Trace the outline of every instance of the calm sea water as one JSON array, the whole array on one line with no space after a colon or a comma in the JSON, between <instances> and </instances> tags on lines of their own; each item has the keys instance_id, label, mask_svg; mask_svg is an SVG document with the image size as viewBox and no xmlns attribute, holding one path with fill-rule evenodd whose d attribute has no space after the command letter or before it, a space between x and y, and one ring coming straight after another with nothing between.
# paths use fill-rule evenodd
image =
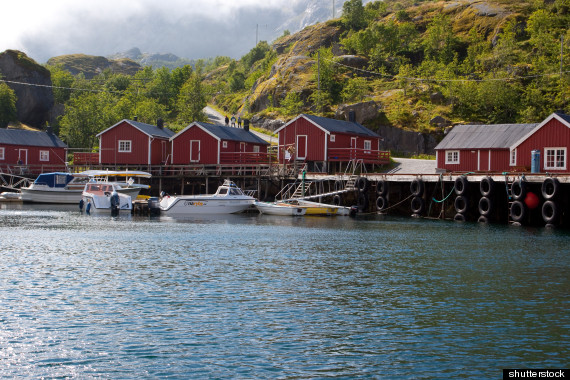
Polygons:
<instances>
[{"instance_id":1,"label":"calm sea water","mask_svg":"<svg viewBox=\"0 0 570 380\"><path fill-rule=\"evenodd\" d=\"M39 207L0 204L0 378L99 378L122 379L159 378L384 378L388 379L431 378L502 378L502 368L568 368L570 355L570 257L570 235L567 231L397 218L300 218L245 215L191 219L170 219L165 217L89 216L80 214L75 207Z\"/></svg>"}]
</instances>

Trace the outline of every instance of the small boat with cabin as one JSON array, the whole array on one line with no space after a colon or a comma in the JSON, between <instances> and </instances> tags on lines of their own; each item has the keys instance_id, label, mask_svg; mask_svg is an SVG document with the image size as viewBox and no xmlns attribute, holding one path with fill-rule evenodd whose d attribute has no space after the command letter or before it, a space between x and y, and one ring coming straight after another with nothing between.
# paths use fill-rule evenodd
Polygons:
<instances>
[{"instance_id":1,"label":"small boat with cabin","mask_svg":"<svg viewBox=\"0 0 570 380\"><path fill-rule=\"evenodd\" d=\"M82 198L79 204L80 209L85 208L86 213L102 213L107 212L112 215L116 215L121 211L126 211L131 212L133 206L131 196L118 192L118 186L114 183L109 183L94 181L94 180L86 184L82 194Z\"/></svg>"},{"instance_id":2,"label":"small boat with cabin","mask_svg":"<svg viewBox=\"0 0 570 380\"><path fill-rule=\"evenodd\" d=\"M164 194L161 196L159 204L161 213L171 216L180 216L204 214L229 214L242 212L251 207L257 201L253 197L244 193L236 184L226 179L223 184L217 188L216 193L209 195L191 195L171 196Z\"/></svg>"}]
</instances>

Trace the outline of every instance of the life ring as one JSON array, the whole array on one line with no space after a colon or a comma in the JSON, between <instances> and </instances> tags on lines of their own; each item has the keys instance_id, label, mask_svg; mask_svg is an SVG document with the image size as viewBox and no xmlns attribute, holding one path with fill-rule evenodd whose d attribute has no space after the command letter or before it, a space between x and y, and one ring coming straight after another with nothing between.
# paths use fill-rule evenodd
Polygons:
<instances>
[{"instance_id":1,"label":"life ring","mask_svg":"<svg viewBox=\"0 0 570 380\"><path fill-rule=\"evenodd\" d=\"M388 205L387 199L385 197L381 196L379 196L376 200L376 204L377 210L381 211L385 209Z\"/></svg>"},{"instance_id":2,"label":"life ring","mask_svg":"<svg viewBox=\"0 0 570 380\"><path fill-rule=\"evenodd\" d=\"M338 194L333 196L333 204L337 206L340 206L341 204L341 199L340 194L339 196Z\"/></svg>"},{"instance_id":3,"label":"life ring","mask_svg":"<svg viewBox=\"0 0 570 380\"><path fill-rule=\"evenodd\" d=\"M487 216L491 213L493 206L492 200L490 198L486 197L482 197L481 199L480 197L478 208L480 215Z\"/></svg>"},{"instance_id":4,"label":"life ring","mask_svg":"<svg viewBox=\"0 0 570 380\"><path fill-rule=\"evenodd\" d=\"M425 202L424 199L418 196L415 196L412 200L410 206L411 210L413 214L422 214L424 211L425 206Z\"/></svg>"},{"instance_id":5,"label":"life ring","mask_svg":"<svg viewBox=\"0 0 570 380\"><path fill-rule=\"evenodd\" d=\"M557 221L559 214L559 209L557 205L554 201L548 200L549 201L545 201L542 207L542 216L545 223L549 224L553 224Z\"/></svg>"},{"instance_id":6,"label":"life ring","mask_svg":"<svg viewBox=\"0 0 570 380\"><path fill-rule=\"evenodd\" d=\"M560 184L557 178L556 178L548 177L550 178L546 178L542 184L541 190L543 198L549 200L555 198L558 194L559 190L559 186Z\"/></svg>"},{"instance_id":7,"label":"life ring","mask_svg":"<svg viewBox=\"0 0 570 380\"><path fill-rule=\"evenodd\" d=\"M461 214L465 214L468 208L468 200L466 196L460 195L455 198L455 200L454 204L456 212Z\"/></svg>"},{"instance_id":8,"label":"life ring","mask_svg":"<svg viewBox=\"0 0 570 380\"><path fill-rule=\"evenodd\" d=\"M468 181L466 177L464 176L461 176L457 177L454 183L455 187L455 191L456 195L462 195L466 194L468 187Z\"/></svg>"},{"instance_id":9,"label":"life ring","mask_svg":"<svg viewBox=\"0 0 570 380\"><path fill-rule=\"evenodd\" d=\"M455 221L464 222L466 221L466 218L464 214L458 213L454 216L454 219Z\"/></svg>"},{"instance_id":10,"label":"life ring","mask_svg":"<svg viewBox=\"0 0 570 380\"><path fill-rule=\"evenodd\" d=\"M389 182L384 180L380 180L377 184L377 195L383 197L385 197L388 192Z\"/></svg>"},{"instance_id":11,"label":"life ring","mask_svg":"<svg viewBox=\"0 0 570 380\"><path fill-rule=\"evenodd\" d=\"M424 190L424 183L421 179L417 178L410 183L410 190L411 194L417 197L419 197L423 196Z\"/></svg>"},{"instance_id":12,"label":"life ring","mask_svg":"<svg viewBox=\"0 0 570 380\"><path fill-rule=\"evenodd\" d=\"M516 222L520 222L525 218L526 214L526 207L522 201L517 200L512 203L510 211L510 215L512 220Z\"/></svg>"},{"instance_id":13,"label":"life ring","mask_svg":"<svg viewBox=\"0 0 570 380\"><path fill-rule=\"evenodd\" d=\"M515 200L519 200L524 199L524 198L526 194L526 189L525 182L521 179L517 179L519 180L514 181L511 186L511 193L512 195Z\"/></svg>"},{"instance_id":14,"label":"life ring","mask_svg":"<svg viewBox=\"0 0 570 380\"><path fill-rule=\"evenodd\" d=\"M494 188L494 180L490 177L487 176L482 179L480 183L480 191L482 196L487 197L491 196L493 194Z\"/></svg>"},{"instance_id":15,"label":"life ring","mask_svg":"<svg viewBox=\"0 0 570 380\"><path fill-rule=\"evenodd\" d=\"M367 178L365 177L359 177L356 184L357 184L357 188L363 193L367 192L369 186L369 182Z\"/></svg>"},{"instance_id":16,"label":"life ring","mask_svg":"<svg viewBox=\"0 0 570 380\"><path fill-rule=\"evenodd\" d=\"M489 223L487 216L483 215L481 215L478 219L478 223L487 224Z\"/></svg>"},{"instance_id":17,"label":"life ring","mask_svg":"<svg viewBox=\"0 0 570 380\"><path fill-rule=\"evenodd\" d=\"M357 201L357 205L360 212L363 212L368 209L369 202L368 200L368 196L364 193L361 192L358 197Z\"/></svg>"}]
</instances>

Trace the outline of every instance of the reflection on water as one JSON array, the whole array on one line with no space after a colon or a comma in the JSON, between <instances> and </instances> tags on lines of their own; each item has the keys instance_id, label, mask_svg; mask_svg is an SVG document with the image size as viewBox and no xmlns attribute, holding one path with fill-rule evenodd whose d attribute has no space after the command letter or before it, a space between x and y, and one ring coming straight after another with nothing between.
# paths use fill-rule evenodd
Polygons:
<instances>
[{"instance_id":1,"label":"reflection on water","mask_svg":"<svg viewBox=\"0 0 570 380\"><path fill-rule=\"evenodd\" d=\"M501 368L568 368L568 343L569 235L563 231L383 217L366 219L309 217L298 218L260 215L185 218L84 215L75 206L41 207L11 204L0 209L0 309L0 373L2 377L189 378L313 378L317 377L436 378L501 378Z\"/></svg>"}]
</instances>

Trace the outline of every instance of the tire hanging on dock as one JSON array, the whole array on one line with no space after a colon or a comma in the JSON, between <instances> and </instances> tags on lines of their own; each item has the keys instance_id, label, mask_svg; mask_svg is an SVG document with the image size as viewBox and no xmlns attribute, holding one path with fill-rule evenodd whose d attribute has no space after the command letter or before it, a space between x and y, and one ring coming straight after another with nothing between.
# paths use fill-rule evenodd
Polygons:
<instances>
[{"instance_id":1,"label":"tire hanging on dock","mask_svg":"<svg viewBox=\"0 0 570 380\"><path fill-rule=\"evenodd\" d=\"M546 201L545 201L542 207L542 216L545 223L550 224L556 224L559 216L559 209L557 205L554 201L550 200Z\"/></svg>"},{"instance_id":2,"label":"tire hanging on dock","mask_svg":"<svg viewBox=\"0 0 570 380\"><path fill-rule=\"evenodd\" d=\"M519 180L514 181L511 186L511 193L512 197L516 200L523 200L526 194L526 189L525 182L521 179L517 179Z\"/></svg>"},{"instance_id":3,"label":"tire hanging on dock","mask_svg":"<svg viewBox=\"0 0 570 380\"><path fill-rule=\"evenodd\" d=\"M486 197L490 197L494 192L494 181L491 177L487 176L482 179L480 183L480 192L482 196Z\"/></svg>"},{"instance_id":4,"label":"tire hanging on dock","mask_svg":"<svg viewBox=\"0 0 570 380\"><path fill-rule=\"evenodd\" d=\"M464 214L458 213L454 216L454 220L456 221L465 222L466 220L466 218Z\"/></svg>"},{"instance_id":5,"label":"tire hanging on dock","mask_svg":"<svg viewBox=\"0 0 570 380\"><path fill-rule=\"evenodd\" d=\"M386 198L382 196L379 196L376 200L376 206L378 211L382 211L388 207L388 203Z\"/></svg>"},{"instance_id":6,"label":"tire hanging on dock","mask_svg":"<svg viewBox=\"0 0 570 380\"><path fill-rule=\"evenodd\" d=\"M481 215L478 219L478 223L482 223L485 224L489 223L489 221L487 217L488 216Z\"/></svg>"},{"instance_id":7,"label":"tire hanging on dock","mask_svg":"<svg viewBox=\"0 0 570 380\"><path fill-rule=\"evenodd\" d=\"M454 183L455 187L455 191L456 195L460 195L458 196L464 195L467 193L468 185L468 181L466 177L464 176L459 176L461 177L457 177Z\"/></svg>"},{"instance_id":8,"label":"tire hanging on dock","mask_svg":"<svg viewBox=\"0 0 570 380\"><path fill-rule=\"evenodd\" d=\"M365 193L367 192L370 184L368 179L365 177L359 177L356 183L356 185L360 192Z\"/></svg>"},{"instance_id":9,"label":"tire hanging on dock","mask_svg":"<svg viewBox=\"0 0 570 380\"><path fill-rule=\"evenodd\" d=\"M359 194L357 200L357 205L360 213L361 212L365 212L368 208L369 204L368 195L362 192L360 193Z\"/></svg>"},{"instance_id":10,"label":"tire hanging on dock","mask_svg":"<svg viewBox=\"0 0 570 380\"><path fill-rule=\"evenodd\" d=\"M389 182L385 180L381 180L377 182L377 195L383 197L384 197L387 195L389 187Z\"/></svg>"},{"instance_id":11,"label":"tire hanging on dock","mask_svg":"<svg viewBox=\"0 0 570 380\"><path fill-rule=\"evenodd\" d=\"M424 211L425 207L425 203L424 199L419 196L415 196L414 198L413 196L410 206L411 210L413 214L421 215Z\"/></svg>"},{"instance_id":12,"label":"tire hanging on dock","mask_svg":"<svg viewBox=\"0 0 570 380\"><path fill-rule=\"evenodd\" d=\"M424 192L424 183L421 179L417 178L410 183L410 193L416 197L422 197Z\"/></svg>"},{"instance_id":13,"label":"tire hanging on dock","mask_svg":"<svg viewBox=\"0 0 570 380\"><path fill-rule=\"evenodd\" d=\"M468 206L468 200L466 196L460 195L455 198L454 206L457 213L461 214L465 214L467 212Z\"/></svg>"},{"instance_id":14,"label":"tire hanging on dock","mask_svg":"<svg viewBox=\"0 0 570 380\"><path fill-rule=\"evenodd\" d=\"M559 183L558 179L550 177L544 180L542 184L541 191L542 195L544 199L549 200L556 198L559 192L560 183Z\"/></svg>"},{"instance_id":15,"label":"tire hanging on dock","mask_svg":"<svg viewBox=\"0 0 570 380\"><path fill-rule=\"evenodd\" d=\"M526 208L525 204L521 201L517 200L518 201L514 201L511 205L510 212L511 219L515 222L519 222L523 221L526 215Z\"/></svg>"},{"instance_id":16,"label":"tire hanging on dock","mask_svg":"<svg viewBox=\"0 0 570 380\"><path fill-rule=\"evenodd\" d=\"M478 211L479 209L479 214L483 216L487 216L491 213L493 208L493 204L491 199L487 197L483 197L479 199Z\"/></svg>"}]
</instances>

